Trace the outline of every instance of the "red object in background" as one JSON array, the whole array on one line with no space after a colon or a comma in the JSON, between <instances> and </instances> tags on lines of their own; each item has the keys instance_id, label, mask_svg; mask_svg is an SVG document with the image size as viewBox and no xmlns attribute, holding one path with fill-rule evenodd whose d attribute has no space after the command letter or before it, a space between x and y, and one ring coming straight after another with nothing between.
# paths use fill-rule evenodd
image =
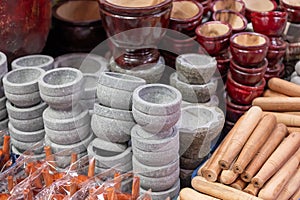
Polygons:
<instances>
[{"instance_id":1,"label":"red object in background","mask_svg":"<svg viewBox=\"0 0 300 200\"><path fill-rule=\"evenodd\" d=\"M1 0L0 3L0 51L4 52L7 56L10 63L14 58L25 55L30 54L37 53L41 52L45 45L50 27L51 23L51 0Z\"/></svg>"}]
</instances>

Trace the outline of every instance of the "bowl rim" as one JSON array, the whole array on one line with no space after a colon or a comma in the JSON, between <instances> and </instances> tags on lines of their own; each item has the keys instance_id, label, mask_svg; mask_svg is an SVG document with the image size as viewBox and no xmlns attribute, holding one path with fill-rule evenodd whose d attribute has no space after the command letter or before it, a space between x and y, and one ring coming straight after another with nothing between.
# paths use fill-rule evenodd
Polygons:
<instances>
[{"instance_id":1,"label":"bowl rim","mask_svg":"<svg viewBox=\"0 0 300 200\"><path fill-rule=\"evenodd\" d=\"M199 19L203 16L204 9L202 5L198 2L194 0L173 0L172 3L174 2L178 2L183 1L192 2L197 6L199 10L197 14L194 16L190 18L186 19L172 18L170 15L170 23L174 22L175 23L187 23L195 21ZM172 10L171 11L172 13Z\"/></svg>"},{"instance_id":2,"label":"bowl rim","mask_svg":"<svg viewBox=\"0 0 300 200\"><path fill-rule=\"evenodd\" d=\"M199 25L195 30L195 32L198 40L199 37L202 38L213 40L224 39L222 38L230 37L230 36L232 33L232 28L230 24L225 22L217 21L209 21ZM204 26L210 25L211 24L221 24L226 26L230 29L224 34L219 36L206 36L200 33L200 29Z\"/></svg>"},{"instance_id":3,"label":"bowl rim","mask_svg":"<svg viewBox=\"0 0 300 200\"><path fill-rule=\"evenodd\" d=\"M210 8L211 6L211 11L214 12L216 12L220 10L215 10L214 7L215 6L217 2L221 1L225 1L223 0L214 0L211 4ZM245 11L245 3L241 0L234 0L234 1L239 3L243 6L242 7L240 11L237 12L242 13Z\"/></svg>"},{"instance_id":4,"label":"bowl rim","mask_svg":"<svg viewBox=\"0 0 300 200\"><path fill-rule=\"evenodd\" d=\"M238 32L240 33L236 33L230 37L230 45L231 47L235 47L241 49L258 49L262 48L267 47L269 46L270 42L269 38L265 35L259 33L253 32ZM243 35L252 35L261 37L265 39L265 42L263 44L251 46L247 46L241 45L235 42L234 41L235 38L240 36Z\"/></svg>"},{"instance_id":5,"label":"bowl rim","mask_svg":"<svg viewBox=\"0 0 300 200\"><path fill-rule=\"evenodd\" d=\"M236 32L241 31L246 29L248 22L245 16L238 12L230 10L219 10L215 12L214 12L212 16L213 20L218 21L216 18L217 14L222 13L229 13L234 14L241 18L243 22L243 26L240 28L238 28L236 29L231 26L232 30L232 31Z\"/></svg>"},{"instance_id":6,"label":"bowl rim","mask_svg":"<svg viewBox=\"0 0 300 200\"><path fill-rule=\"evenodd\" d=\"M298 10L300 9L300 6L291 5L287 3L283 0L280 0L280 4L284 7L293 9Z\"/></svg>"},{"instance_id":7,"label":"bowl rim","mask_svg":"<svg viewBox=\"0 0 300 200\"><path fill-rule=\"evenodd\" d=\"M277 1L271 0L266 0L272 3L273 5L273 9L272 10L268 10L271 11L275 10L278 6L276 2ZM248 10L250 13L255 12L259 12L261 11L252 10L247 7L245 3L245 10ZM263 12L267 12L269 11L265 11Z\"/></svg>"}]
</instances>

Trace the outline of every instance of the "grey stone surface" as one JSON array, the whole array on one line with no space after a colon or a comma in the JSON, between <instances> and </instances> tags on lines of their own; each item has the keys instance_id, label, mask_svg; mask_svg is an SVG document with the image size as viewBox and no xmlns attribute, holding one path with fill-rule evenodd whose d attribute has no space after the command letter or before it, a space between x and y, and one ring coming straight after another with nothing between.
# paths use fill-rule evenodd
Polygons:
<instances>
[{"instance_id":1,"label":"grey stone surface","mask_svg":"<svg viewBox=\"0 0 300 200\"><path fill-rule=\"evenodd\" d=\"M153 200L163 200L168 198L169 196L172 200L173 199L179 194L180 190L180 181L178 178L178 181L169 189L164 191L158 192L150 192L152 199ZM140 189L140 193L143 194L144 194L151 188L145 188L145 189L141 187Z\"/></svg>"},{"instance_id":2,"label":"grey stone surface","mask_svg":"<svg viewBox=\"0 0 300 200\"><path fill-rule=\"evenodd\" d=\"M9 120L7 117L7 119L1 120L0 123L0 130L4 130L8 128L8 124Z\"/></svg>"},{"instance_id":3,"label":"grey stone surface","mask_svg":"<svg viewBox=\"0 0 300 200\"><path fill-rule=\"evenodd\" d=\"M92 115L91 124L91 128L97 137L107 141L109 141L117 143L121 143L126 142L130 140L130 132L135 123L134 121L126 121L115 119L105 117L97 115L98 114L94 114Z\"/></svg>"},{"instance_id":4,"label":"grey stone surface","mask_svg":"<svg viewBox=\"0 0 300 200\"><path fill-rule=\"evenodd\" d=\"M176 59L176 68L177 72L181 74L184 79L180 80L182 81L186 81L186 83L195 84L203 84L209 82L215 72L217 66L217 62L215 58L208 55L201 54L189 53L190 54L185 54L179 55Z\"/></svg>"},{"instance_id":5,"label":"grey stone surface","mask_svg":"<svg viewBox=\"0 0 300 200\"><path fill-rule=\"evenodd\" d=\"M46 55L27 55L29 56L25 56L18 58L13 61L11 65L13 70L21 68L25 68L32 67L40 68L46 71L47 71L53 68L53 65L54 61L53 57Z\"/></svg>"},{"instance_id":6,"label":"grey stone surface","mask_svg":"<svg viewBox=\"0 0 300 200\"><path fill-rule=\"evenodd\" d=\"M111 58L110 63L110 69L111 71L134 76L144 79L148 84L158 82L161 78L163 74L165 69L165 65L163 57L160 57L160 58L157 64L153 65L153 64L139 66L131 69L124 69L117 65L114 60L115 59Z\"/></svg>"},{"instance_id":7,"label":"grey stone surface","mask_svg":"<svg viewBox=\"0 0 300 200\"><path fill-rule=\"evenodd\" d=\"M54 109L50 107L49 107L46 109L44 114L47 115L44 117L48 117L54 119L67 119L72 118L78 115L87 109L81 104L79 103L73 106L72 109L68 110L62 110Z\"/></svg>"},{"instance_id":8,"label":"grey stone surface","mask_svg":"<svg viewBox=\"0 0 300 200\"><path fill-rule=\"evenodd\" d=\"M167 190L171 188L178 180L180 171L179 166L174 172L169 175L161 177L147 177L139 174L140 180L140 187L150 189L154 192L158 192Z\"/></svg>"},{"instance_id":9,"label":"grey stone surface","mask_svg":"<svg viewBox=\"0 0 300 200\"><path fill-rule=\"evenodd\" d=\"M138 87L134 92L133 95L133 106L138 110L144 113L152 115L166 115L171 114L177 112L180 108L182 97L181 93L175 88L171 86L162 84L149 84Z\"/></svg>"},{"instance_id":10,"label":"grey stone surface","mask_svg":"<svg viewBox=\"0 0 300 200\"><path fill-rule=\"evenodd\" d=\"M5 97L4 89L2 85L0 88L0 98ZM0 81L1 83L1 79L0 77ZM1 85L1 84L0 83L0 85Z\"/></svg>"},{"instance_id":11,"label":"grey stone surface","mask_svg":"<svg viewBox=\"0 0 300 200\"><path fill-rule=\"evenodd\" d=\"M50 146L53 152L55 153L68 150L71 150L76 153L81 153L85 151L90 143L94 138L94 136L92 132L90 132L90 134L83 140L79 142L74 144L66 145L57 144L51 141L47 136L46 134L45 139L45 144Z\"/></svg>"},{"instance_id":12,"label":"grey stone surface","mask_svg":"<svg viewBox=\"0 0 300 200\"><path fill-rule=\"evenodd\" d=\"M12 137L16 139L21 142L25 142L32 143L40 141L44 139L45 134L45 130L43 129L35 131L27 132L19 130L12 125L11 120L8 124L8 129L11 136Z\"/></svg>"},{"instance_id":13,"label":"grey stone surface","mask_svg":"<svg viewBox=\"0 0 300 200\"><path fill-rule=\"evenodd\" d=\"M37 142L23 142L18 140L13 137L11 137L10 140L11 140L11 144L21 151L22 152L23 152L32 148ZM44 149L42 145L41 147L39 147L32 151L36 154L40 154L42 153ZM40 142L39 140L38 142Z\"/></svg>"},{"instance_id":14,"label":"grey stone surface","mask_svg":"<svg viewBox=\"0 0 300 200\"><path fill-rule=\"evenodd\" d=\"M94 113L100 116L102 116L108 118L120 120L125 121L134 121L133 115L131 111L118 109L107 107L100 104L95 103L94 106Z\"/></svg>"},{"instance_id":15,"label":"grey stone surface","mask_svg":"<svg viewBox=\"0 0 300 200\"><path fill-rule=\"evenodd\" d=\"M105 150L113 152L120 153L124 152L128 147L126 143L115 143L103 140L99 139L101 138L96 138L91 142L94 144L92 144L94 148L101 150Z\"/></svg>"},{"instance_id":16,"label":"grey stone surface","mask_svg":"<svg viewBox=\"0 0 300 200\"><path fill-rule=\"evenodd\" d=\"M0 110L0 121L7 118L8 116L6 108L4 108Z\"/></svg>"},{"instance_id":17,"label":"grey stone surface","mask_svg":"<svg viewBox=\"0 0 300 200\"><path fill-rule=\"evenodd\" d=\"M41 102L41 103L36 105L32 107L24 108L20 108L13 105L10 101L6 101L6 105L7 111L9 116L15 119L24 120L34 119L42 116L43 113L46 108L48 107L46 103L45 102ZM3 100L0 100L0 105L2 101Z\"/></svg>"},{"instance_id":18,"label":"grey stone surface","mask_svg":"<svg viewBox=\"0 0 300 200\"><path fill-rule=\"evenodd\" d=\"M181 110L179 109L178 111L171 114L162 116L163 115L151 115L143 113L138 110L133 106L132 108L132 112L135 120L137 124L139 124L145 131L153 133L157 133L168 130L176 124L179 119L181 114Z\"/></svg>"},{"instance_id":19,"label":"grey stone surface","mask_svg":"<svg viewBox=\"0 0 300 200\"><path fill-rule=\"evenodd\" d=\"M185 101L193 103L203 103L209 101L211 96L215 94L216 93L217 85L218 84L217 80L211 80L204 84L199 85L193 84L189 84L182 81L178 78L178 74L176 72L170 75L170 85L176 88L180 91L182 95L182 99Z\"/></svg>"},{"instance_id":20,"label":"grey stone surface","mask_svg":"<svg viewBox=\"0 0 300 200\"><path fill-rule=\"evenodd\" d=\"M211 107L218 107L220 102L220 101L217 95L213 95L211 96L209 101L204 103L193 103L185 101L182 101L181 108L188 107L186 106L190 106L193 105L191 106L201 105Z\"/></svg>"},{"instance_id":21,"label":"grey stone surface","mask_svg":"<svg viewBox=\"0 0 300 200\"><path fill-rule=\"evenodd\" d=\"M83 89L83 74L79 70L72 68L58 68L46 72L43 76L39 82L39 88L41 93L48 96L53 97L59 97L72 96L72 94L77 93L82 93Z\"/></svg>"},{"instance_id":22,"label":"grey stone surface","mask_svg":"<svg viewBox=\"0 0 300 200\"><path fill-rule=\"evenodd\" d=\"M180 158L180 168L188 170L195 170L205 159L206 161L206 157L196 159L192 159L186 158L182 156Z\"/></svg>"},{"instance_id":23,"label":"grey stone surface","mask_svg":"<svg viewBox=\"0 0 300 200\"><path fill-rule=\"evenodd\" d=\"M171 174L176 171L179 167L179 159L178 159L171 163L165 166L157 167L148 166L141 163L133 156L132 159L133 168L133 172L140 175L148 177L162 177L167 176Z\"/></svg>"},{"instance_id":24,"label":"grey stone surface","mask_svg":"<svg viewBox=\"0 0 300 200\"><path fill-rule=\"evenodd\" d=\"M295 70L298 75L300 76L300 61L298 61L295 66Z\"/></svg>"},{"instance_id":25,"label":"grey stone surface","mask_svg":"<svg viewBox=\"0 0 300 200\"><path fill-rule=\"evenodd\" d=\"M79 127L78 127L75 129L68 130L64 131L58 131L50 129L45 126L45 131L47 135L48 138L53 142L57 144L64 145L69 145L77 143L84 140L89 135L90 131L90 124L86 124L86 125Z\"/></svg>"},{"instance_id":26,"label":"grey stone surface","mask_svg":"<svg viewBox=\"0 0 300 200\"><path fill-rule=\"evenodd\" d=\"M295 71L291 74L291 78L294 78L292 77L298 76L297 72Z\"/></svg>"},{"instance_id":27,"label":"grey stone surface","mask_svg":"<svg viewBox=\"0 0 300 200\"><path fill-rule=\"evenodd\" d=\"M91 111L92 110L94 109L94 104L99 102L98 101L98 100L94 98L95 99L88 99L90 100L84 99L79 101L80 104L84 106Z\"/></svg>"},{"instance_id":28,"label":"grey stone surface","mask_svg":"<svg viewBox=\"0 0 300 200\"><path fill-rule=\"evenodd\" d=\"M54 64L54 68L69 67L78 69L84 74L93 74L97 76L102 72L107 71L108 71L108 60L103 57L95 54L87 53L68 53L70 54L65 54L55 58Z\"/></svg>"},{"instance_id":29,"label":"grey stone surface","mask_svg":"<svg viewBox=\"0 0 300 200\"><path fill-rule=\"evenodd\" d=\"M299 85L300 85L300 76L295 76L291 78L291 82L296 84Z\"/></svg>"},{"instance_id":30,"label":"grey stone surface","mask_svg":"<svg viewBox=\"0 0 300 200\"><path fill-rule=\"evenodd\" d=\"M56 163L59 168L63 168L64 169L69 166L71 162L71 158L70 154L68 155L59 155L55 154L55 159ZM78 158L79 159L84 156L88 154L86 153L88 152L84 151L80 153L79 152L77 156Z\"/></svg>"},{"instance_id":31,"label":"grey stone surface","mask_svg":"<svg viewBox=\"0 0 300 200\"><path fill-rule=\"evenodd\" d=\"M38 104L42 101L40 94L40 92L35 92L27 94L23 94L19 95L9 93L5 91L5 95L8 100L15 105L22 108L26 108L31 107Z\"/></svg>"},{"instance_id":32,"label":"grey stone surface","mask_svg":"<svg viewBox=\"0 0 300 200\"><path fill-rule=\"evenodd\" d=\"M29 120L23 119L22 120L16 119L12 118L14 117L9 117L9 120L12 125L17 129L20 131L28 132L32 132L37 131L43 129L44 129L44 125L42 116L32 119L27 119Z\"/></svg>"},{"instance_id":33,"label":"grey stone surface","mask_svg":"<svg viewBox=\"0 0 300 200\"><path fill-rule=\"evenodd\" d=\"M2 52L0 52L0 77L4 77L2 76L8 72L7 62L7 58L6 55Z\"/></svg>"},{"instance_id":34,"label":"grey stone surface","mask_svg":"<svg viewBox=\"0 0 300 200\"><path fill-rule=\"evenodd\" d=\"M5 92L12 94L20 95L23 94L30 94L39 91L38 82L41 78L45 72L44 70L40 68L29 67L27 68L22 68L11 71L4 76L3 79L3 84Z\"/></svg>"},{"instance_id":35,"label":"grey stone surface","mask_svg":"<svg viewBox=\"0 0 300 200\"><path fill-rule=\"evenodd\" d=\"M28 155L24 154L13 145L10 147L12 148L12 152L16 154L17 155L22 155L26 158L24 159L29 159L30 157L30 160L40 161L44 159L45 158L45 154L44 153L33 155Z\"/></svg>"},{"instance_id":36,"label":"grey stone surface","mask_svg":"<svg viewBox=\"0 0 300 200\"><path fill-rule=\"evenodd\" d=\"M150 166L156 167L163 166L167 165L171 163L175 160L179 158L179 148L174 147L174 148L164 151L155 151L157 152L144 151L137 148L133 148L133 154L137 160L141 163L145 165Z\"/></svg>"},{"instance_id":37,"label":"grey stone surface","mask_svg":"<svg viewBox=\"0 0 300 200\"><path fill-rule=\"evenodd\" d=\"M46 108L43 114L44 124L46 127L53 130L62 131L75 129L84 125L90 123L90 118L89 111L86 109L70 118L64 118L56 117L55 112L51 112L54 110L50 108ZM66 115L69 116L69 114Z\"/></svg>"},{"instance_id":38,"label":"grey stone surface","mask_svg":"<svg viewBox=\"0 0 300 200\"><path fill-rule=\"evenodd\" d=\"M209 141L203 141L202 139L198 138L191 138L190 135L186 134L180 133L180 152L179 150L180 155L181 155L186 158L191 159L198 160L196 159L202 158L206 156L210 153L211 149L211 142Z\"/></svg>"},{"instance_id":39,"label":"grey stone surface","mask_svg":"<svg viewBox=\"0 0 300 200\"><path fill-rule=\"evenodd\" d=\"M6 102L7 98L4 96L0 98L0 109L2 109L6 108Z\"/></svg>"},{"instance_id":40,"label":"grey stone surface","mask_svg":"<svg viewBox=\"0 0 300 200\"><path fill-rule=\"evenodd\" d=\"M131 133L131 138L132 146L133 148L137 148L146 151L155 151L153 152L160 151L165 151L171 149L178 149L179 145L179 132L177 127L176 126L170 129L172 130L171 134L166 136L166 137L158 139L154 138L145 137L143 134L142 128L138 125L136 125L132 128Z\"/></svg>"},{"instance_id":41,"label":"grey stone surface","mask_svg":"<svg viewBox=\"0 0 300 200\"><path fill-rule=\"evenodd\" d=\"M131 131L131 136L133 131L137 131L139 136L142 138L146 139L155 140L159 140L163 139L167 137L170 137L173 133L174 130L173 127L168 130L161 132L153 134L155 133L152 133L148 132L141 128L141 126L137 124L137 125L134 126Z\"/></svg>"},{"instance_id":42,"label":"grey stone surface","mask_svg":"<svg viewBox=\"0 0 300 200\"><path fill-rule=\"evenodd\" d=\"M93 99L93 101L96 97L97 83L98 79L99 79L97 75L91 74L83 74L83 91L82 98L80 99L88 100Z\"/></svg>"}]
</instances>

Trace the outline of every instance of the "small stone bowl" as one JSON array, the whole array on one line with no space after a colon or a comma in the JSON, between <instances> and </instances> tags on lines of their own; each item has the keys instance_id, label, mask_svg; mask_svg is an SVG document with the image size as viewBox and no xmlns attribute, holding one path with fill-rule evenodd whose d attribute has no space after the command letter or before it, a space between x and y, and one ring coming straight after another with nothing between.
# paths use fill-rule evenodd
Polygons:
<instances>
[{"instance_id":1,"label":"small stone bowl","mask_svg":"<svg viewBox=\"0 0 300 200\"><path fill-rule=\"evenodd\" d=\"M45 130L43 129L38 130L34 131L22 131L16 128L10 121L8 124L8 129L10 133L11 137L15 138L22 142L37 142L42 140L43 139L44 139L45 134Z\"/></svg>"},{"instance_id":2,"label":"small stone bowl","mask_svg":"<svg viewBox=\"0 0 300 200\"><path fill-rule=\"evenodd\" d=\"M6 101L6 105L7 111L9 116L15 119L24 120L34 119L42 116L43 112L47 107L47 104L44 102L40 102L42 103L38 104L35 106L27 108L19 108L13 105L10 101Z\"/></svg>"},{"instance_id":3,"label":"small stone bowl","mask_svg":"<svg viewBox=\"0 0 300 200\"><path fill-rule=\"evenodd\" d=\"M8 71L7 62L7 58L5 54L1 52L0 53L0 77L3 77Z\"/></svg>"},{"instance_id":4,"label":"small stone bowl","mask_svg":"<svg viewBox=\"0 0 300 200\"><path fill-rule=\"evenodd\" d=\"M213 20L216 21L226 22L226 23L230 24L232 28L232 32L235 33L243 31L247 28L247 23L248 25L247 19L241 14L235 11L229 10L220 10L213 13Z\"/></svg>"},{"instance_id":5,"label":"small stone bowl","mask_svg":"<svg viewBox=\"0 0 300 200\"><path fill-rule=\"evenodd\" d=\"M300 23L300 5L299 1L284 0L280 0L280 4L282 9L287 12L288 16L288 21L292 23Z\"/></svg>"},{"instance_id":6,"label":"small stone bowl","mask_svg":"<svg viewBox=\"0 0 300 200\"><path fill-rule=\"evenodd\" d=\"M133 106L137 110L143 113L150 115L156 115L160 116L169 115L174 113L181 109L180 108L182 97L180 92L175 88L167 85L161 84L149 84L141 86L134 90L133 97Z\"/></svg>"},{"instance_id":7,"label":"small stone bowl","mask_svg":"<svg viewBox=\"0 0 300 200\"><path fill-rule=\"evenodd\" d=\"M181 75L180 80L190 84L201 84L208 83L212 77L215 72L217 64L217 61L213 57L206 55L189 53L191 54L183 54L177 57L176 60L176 68L177 72Z\"/></svg>"},{"instance_id":8,"label":"small stone bowl","mask_svg":"<svg viewBox=\"0 0 300 200\"><path fill-rule=\"evenodd\" d=\"M37 142L28 142L23 142L16 139L12 137L11 138L11 144L17 148L18 150L23 151L23 152L32 148ZM33 150L34 153L36 154L40 154L42 153L44 149L42 145L41 147L37 147L39 148ZM45 139L43 139L42 140L38 142L42 142L41 141Z\"/></svg>"},{"instance_id":9,"label":"small stone bowl","mask_svg":"<svg viewBox=\"0 0 300 200\"><path fill-rule=\"evenodd\" d=\"M43 69L31 67L27 67L29 68L22 68L11 71L4 76L3 79L3 84L5 92L12 94L18 95L29 94L39 91L38 82L44 74L45 72Z\"/></svg>"},{"instance_id":10,"label":"small stone bowl","mask_svg":"<svg viewBox=\"0 0 300 200\"><path fill-rule=\"evenodd\" d=\"M29 56L24 56L16 59L13 61L11 65L13 70L21 68L25 68L30 67L40 68L46 71L53 69L53 65L54 61L53 57L46 55L27 55Z\"/></svg>"},{"instance_id":11,"label":"small stone bowl","mask_svg":"<svg viewBox=\"0 0 300 200\"><path fill-rule=\"evenodd\" d=\"M83 74L84 83L83 84L84 92L83 90L82 98L80 99L85 100L95 100L96 96L97 86L98 77L97 75L89 74Z\"/></svg>"},{"instance_id":12,"label":"small stone bowl","mask_svg":"<svg viewBox=\"0 0 300 200\"><path fill-rule=\"evenodd\" d=\"M234 0L233 3L235 4L232 4L228 5L228 2L225 0L215 0L211 5L211 10L213 13L218 11L221 10L229 10L237 12L242 14L243 16L245 13L245 5L243 1L239 0Z\"/></svg>"},{"instance_id":13,"label":"small stone bowl","mask_svg":"<svg viewBox=\"0 0 300 200\"><path fill-rule=\"evenodd\" d=\"M140 86L146 84L145 80L134 76L123 74L111 72L104 72L102 73L101 73L98 81L97 90L97 95L100 103L106 106L118 109L129 110L131 110L132 104L132 94L135 89Z\"/></svg>"},{"instance_id":14,"label":"small stone bowl","mask_svg":"<svg viewBox=\"0 0 300 200\"><path fill-rule=\"evenodd\" d=\"M215 94L217 88L217 84L218 84L217 80L210 80L208 83L204 84L188 84L184 81L181 81L178 74L175 71L170 77L170 85L176 88L180 91L182 95L182 99L185 101L193 103L203 103L209 101L211 96Z\"/></svg>"},{"instance_id":15,"label":"small stone bowl","mask_svg":"<svg viewBox=\"0 0 300 200\"><path fill-rule=\"evenodd\" d=\"M18 95L19 94L13 94L6 92L5 91L5 95L10 102L11 100L11 103L20 108L28 108L36 105L41 103L42 99L41 100L40 92L38 91L36 92L26 94L22 94Z\"/></svg>"},{"instance_id":16,"label":"small stone bowl","mask_svg":"<svg viewBox=\"0 0 300 200\"><path fill-rule=\"evenodd\" d=\"M264 35L258 33L248 32L241 32L233 35L230 39L230 49L232 56L232 57L235 61L237 63L243 66L255 66L259 64L263 61L267 54L268 49L270 42L268 37Z\"/></svg>"},{"instance_id":17,"label":"small stone bowl","mask_svg":"<svg viewBox=\"0 0 300 200\"><path fill-rule=\"evenodd\" d=\"M64 67L64 68L68 67L75 68L79 70L84 74L88 74L98 76L99 76L101 72L108 71L108 62L104 57L96 55L97 54L83 53L72 53L68 54L65 54L55 58L54 64L54 68L59 68Z\"/></svg>"},{"instance_id":18,"label":"small stone bowl","mask_svg":"<svg viewBox=\"0 0 300 200\"><path fill-rule=\"evenodd\" d=\"M80 100L82 96L82 91L78 90L72 94L64 96L50 96L43 94L45 93L40 93L42 100L48 104L51 107L55 109L64 111L72 109Z\"/></svg>"},{"instance_id":19,"label":"small stone bowl","mask_svg":"<svg viewBox=\"0 0 300 200\"><path fill-rule=\"evenodd\" d=\"M30 119L24 119L26 120L20 119L16 119L10 116L9 115L9 120L12 125L17 129L20 131L29 132L40 131L38 130L44 129L43 119L42 116L36 118Z\"/></svg>"}]
</instances>

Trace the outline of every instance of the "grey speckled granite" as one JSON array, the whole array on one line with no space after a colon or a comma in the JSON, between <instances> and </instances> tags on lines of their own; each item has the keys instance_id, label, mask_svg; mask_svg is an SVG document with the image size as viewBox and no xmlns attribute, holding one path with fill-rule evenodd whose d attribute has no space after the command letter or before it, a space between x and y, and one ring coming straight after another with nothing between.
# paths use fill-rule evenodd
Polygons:
<instances>
[{"instance_id":1,"label":"grey speckled granite","mask_svg":"<svg viewBox=\"0 0 300 200\"><path fill-rule=\"evenodd\" d=\"M24 56L16 59L13 61L11 65L13 70L21 68L33 67L40 68L46 71L47 71L53 68L53 65L54 61L53 57L46 55L27 55L29 56Z\"/></svg>"}]
</instances>

